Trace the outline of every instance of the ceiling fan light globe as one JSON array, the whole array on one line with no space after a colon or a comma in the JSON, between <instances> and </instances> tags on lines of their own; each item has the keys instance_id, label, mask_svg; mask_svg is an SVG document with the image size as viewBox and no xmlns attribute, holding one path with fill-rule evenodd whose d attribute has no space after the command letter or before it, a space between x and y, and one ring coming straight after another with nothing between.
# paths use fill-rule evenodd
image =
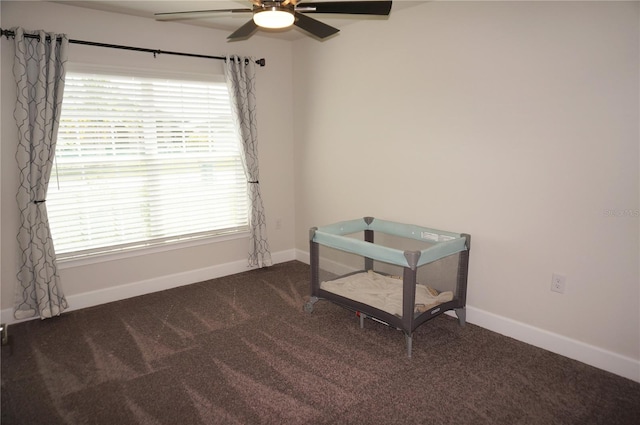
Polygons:
<instances>
[{"instance_id":1,"label":"ceiling fan light globe","mask_svg":"<svg viewBox=\"0 0 640 425\"><path fill-rule=\"evenodd\" d=\"M261 27L268 28L276 29L281 28L285 28L290 26L294 24L295 19L293 14L287 11L279 10L265 10L254 13L253 18L255 24Z\"/></svg>"}]
</instances>

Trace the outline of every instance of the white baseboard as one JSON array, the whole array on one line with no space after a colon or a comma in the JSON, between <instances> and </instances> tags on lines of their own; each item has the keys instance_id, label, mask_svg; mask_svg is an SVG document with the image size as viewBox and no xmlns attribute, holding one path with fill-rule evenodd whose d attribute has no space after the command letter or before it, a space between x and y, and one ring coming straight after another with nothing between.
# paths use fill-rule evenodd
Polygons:
<instances>
[{"instance_id":1,"label":"white baseboard","mask_svg":"<svg viewBox=\"0 0 640 425\"><path fill-rule=\"evenodd\" d=\"M635 381L640 383L640 361L592 345L532 326L467 305L467 311L466 318L467 322L532 345L575 360Z\"/></svg>"},{"instance_id":2,"label":"white baseboard","mask_svg":"<svg viewBox=\"0 0 640 425\"><path fill-rule=\"evenodd\" d=\"M160 291L239 273L254 269L257 267L249 267L246 259L189 271L116 286L94 291L66 296L69 307L66 312L72 311ZM294 249L272 253L272 260L274 264L295 260L295 252ZM0 311L0 320L6 324L10 324L28 320L33 320L37 318L21 320L14 319L12 308Z\"/></svg>"},{"instance_id":3,"label":"white baseboard","mask_svg":"<svg viewBox=\"0 0 640 425\"><path fill-rule=\"evenodd\" d=\"M308 251L304 251L296 248L295 253L295 259L306 264L310 264L310 255Z\"/></svg>"},{"instance_id":4,"label":"white baseboard","mask_svg":"<svg viewBox=\"0 0 640 425\"><path fill-rule=\"evenodd\" d=\"M473 324L489 330L575 360L635 381L640 383L640 361L551 332L535 327L467 305L466 321ZM296 250L296 260L309 264L309 253L301 250ZM453 312L449 312L451 316L456 317Z\"/></svg>"}]
</instances>

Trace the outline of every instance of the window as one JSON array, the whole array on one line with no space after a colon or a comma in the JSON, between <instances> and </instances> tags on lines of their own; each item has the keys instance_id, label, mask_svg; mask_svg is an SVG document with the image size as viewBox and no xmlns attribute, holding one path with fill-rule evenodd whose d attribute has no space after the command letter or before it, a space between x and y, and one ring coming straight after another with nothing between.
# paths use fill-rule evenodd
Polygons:
<instances>
[{"instance_id":1,"label":"window","mask_svg":"<svg viewBox=\"0 0 640 425\"><path fill-rule=\"evenodd\" d=\"M198 81L191 78L154 78L121 72L85 71L67 71L54 168L50 180L47 198L48 214L56 252L61 259L78 257L210 236L240 232L248 230L248 208L247 187L236 134L232 121L227 86L222 78L218 81Z\"/></svg>"}]
</instances>

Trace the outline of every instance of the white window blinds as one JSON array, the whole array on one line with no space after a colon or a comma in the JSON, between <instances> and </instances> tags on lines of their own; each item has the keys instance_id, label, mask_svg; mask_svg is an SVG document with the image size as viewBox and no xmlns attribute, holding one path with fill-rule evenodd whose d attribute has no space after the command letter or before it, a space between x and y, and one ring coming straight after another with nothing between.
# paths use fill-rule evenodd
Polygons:
<instances>
[{"instance_id":1,"label":"white window blinds","mask_svg":"<svg viewBox=\"0 0 640 425\"><path fill-rule=\"evenodd\" d=\"M60 258L71 257L148 245L163 244L173 241L246 230L248 226L247 186L236 135L232 121L227 88L224 82L165 79L91 72L67 72L56 154L56 161L49 184L47 207L56 252Z\"/></svg>"}]
</instances>

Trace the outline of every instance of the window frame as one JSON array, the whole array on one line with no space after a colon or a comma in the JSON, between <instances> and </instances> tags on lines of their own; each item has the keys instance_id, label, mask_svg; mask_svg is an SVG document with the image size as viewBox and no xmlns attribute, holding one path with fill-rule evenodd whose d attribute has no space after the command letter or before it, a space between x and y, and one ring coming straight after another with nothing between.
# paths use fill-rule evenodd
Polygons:
<instances>
[{"instance_id":1,"label":"window frame","mask_svg":"<svg viewBox=\"0 0 640 425\"><path fill-rule=\"evenodd\" d=\"M116 246L91 249L58 254L56 259L60 269L110 261L138 256L187 248L249 237L250 233L249 225L250 219L250 205L247 187L248 212L246 225L223 231L199 232L177 236L143 241L139 243L123 244ZM226 83L224 75L218 74L207 74L115 66L89 64L74 62L68 62L66 66L66 72L91 73L130 77L151 78L186 81ZM55 184L55 165L49 184Z\"/></svg>"}]
</instances>

